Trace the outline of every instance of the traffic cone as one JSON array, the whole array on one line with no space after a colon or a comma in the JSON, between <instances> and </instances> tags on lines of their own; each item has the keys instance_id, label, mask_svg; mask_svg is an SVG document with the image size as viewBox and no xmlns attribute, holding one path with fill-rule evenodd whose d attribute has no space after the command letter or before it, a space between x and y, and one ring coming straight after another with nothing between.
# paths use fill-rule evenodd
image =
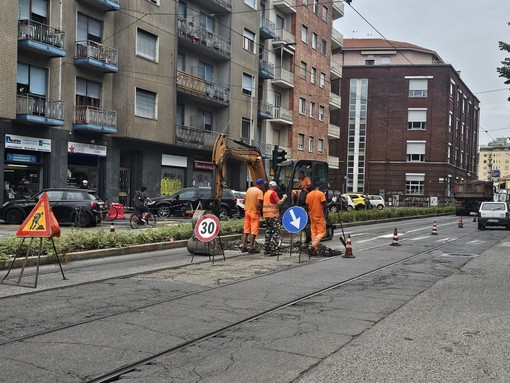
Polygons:
<instances>
[{"instance_id":1,"label":"traffic cone","mask_svg":"<svg viewBox=\"0 0 510 383\"><path fill-rule=\"evenodd\" d=\"M463 228L463 217L461 216L459 220L458 225L459 228Z\"/></svg>"},{"instance_id":2,"label":"traffic cone","mask_svg":"<svg viewBox=\"0 0 510 383\"><path fill-rule=\"evenodd\" d=\"M352 252L352 246L351 237L349 233L347 236L345 247L345 254L340 257L347 258L355 258L355 257Z\"/></svg>"},{"instance_id":3,"label":"traffic cone","mask_svg":"<svg viewBox=\"0 0 510 383\"><path fill-rule=\"evenodd\" d=\"M389 245L394 246L400 246L400 244L398 242L398 237L397 228L395 228L394 231L393 238L393 242Z\"/></svg>"},{"instance_id":4,"label":"traffic cone","mask_svg":"<svg viewBox=\"0 0 510 383\"><path fill-rule=\"evenodd\" d=\"M115 232L115 228L113 220L110 225L110 233L114 233Z\"/></svg>"},{"instance_id":5,"label":"traffic cone","mask_svg":"<svg viewBox=\"0 0 510 383\"><path fill-rule=\"evenodd\" d=\"M437 232L437 228L436 221L434 221L433 224L431 235L435 235L439 234Z\"/></svg>"},{"instance_id":6,"label":"traffic cone","mask_svg":"<svg viewBox=\"0 0 510 383\"><path fill-rule=\"evenodd\" d=\"M475 214L472 222L477 222L477 215Z\"/></svg>"}]
</instances>

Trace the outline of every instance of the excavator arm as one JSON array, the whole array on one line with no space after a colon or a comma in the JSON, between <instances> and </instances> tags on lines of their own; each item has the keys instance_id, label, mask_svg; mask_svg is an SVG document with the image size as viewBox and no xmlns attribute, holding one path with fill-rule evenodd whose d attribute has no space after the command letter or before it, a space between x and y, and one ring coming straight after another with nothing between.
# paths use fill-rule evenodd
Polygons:
<instances>
[{"instance_id":1,"label":"excavator arm","mask_svg":"<svg viewBox=\"0 0 510 383\"><path fill-rule=\"evenodd\" d=\"M213 210L216 214L220 210L223 188L226 187L226 168L227 161L231 159L241 161L246 163L253 181L260 178L267 182L267 176L261 152L259 148L254 146L249 145L241 141L229 138L225 135L219 135L214 144L212 157L213 169L212 204ZM228 147L229 140L236 144L236 147Z\"/></svg>"}]
</instances>

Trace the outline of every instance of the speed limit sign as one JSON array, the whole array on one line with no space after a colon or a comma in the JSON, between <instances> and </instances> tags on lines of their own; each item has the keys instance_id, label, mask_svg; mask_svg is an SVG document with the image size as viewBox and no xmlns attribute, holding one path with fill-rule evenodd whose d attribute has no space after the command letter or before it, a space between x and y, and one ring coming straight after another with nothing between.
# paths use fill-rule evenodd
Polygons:
<instances>
[{"instance_id":1,"label":"speed limit sign","mask_svg":"<svg viewBox=\"0 0 510 383\"><path fill-rule=\"evenodd\" d=\"M210 214L206 214L199 218L195 226L194 231L195 234L198 239L203 242L209 242L215 239L219 232L220 228L220 223L218 218L214 215Z\"/></svg>"}]
</instances>

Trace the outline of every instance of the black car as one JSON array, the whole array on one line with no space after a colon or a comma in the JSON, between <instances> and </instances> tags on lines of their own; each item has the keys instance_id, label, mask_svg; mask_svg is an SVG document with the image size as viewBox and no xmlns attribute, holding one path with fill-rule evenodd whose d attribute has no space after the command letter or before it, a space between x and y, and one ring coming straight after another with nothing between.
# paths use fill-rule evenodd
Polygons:
<instances>
[{"instance_id":1,"label":"black car","mask_svg":"<svg viewBox=\"0 0 510 383\"><path fill-rule=\"evenodd\" d=\"M21 224L30 213L39 200L43 193L47 193L49 204L59 224L68 223L75 223L76 215L80 211L80 226L88 227L97 225L101 220L101 210L104 209L104 202L99 198L94 190L70 188L49 188L41 191L29 199L17 199L6 201L0 209L0 218L9 224Z\"/></svg>"},{"instance_id":2,"label":"black car","mask_svg":"<svg viewBox=\"0 0 510 383\"><path fill-rule=\"evenodd\" d=\"M159 197L151 198L155 203L150 207L155 210L158 216L164 218L168 217L172 215L177 216L183 216L183 211L190 202L195 210L197 207L200 200L204 210L211 208L211 195L212 197L211 187L190 187L188 188L184 188L170 196ZM223 189L223 192L221 204L221 210L219 216L220 219L231 217L238 216L238 212L236 204L237 198L230 189Z\"/></svg>"}]
</instances>

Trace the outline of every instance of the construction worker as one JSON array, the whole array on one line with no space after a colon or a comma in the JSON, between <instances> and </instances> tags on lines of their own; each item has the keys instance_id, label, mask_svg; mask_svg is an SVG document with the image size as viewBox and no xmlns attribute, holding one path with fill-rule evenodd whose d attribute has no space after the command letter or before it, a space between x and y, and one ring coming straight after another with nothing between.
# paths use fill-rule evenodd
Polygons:
<instances>
[{"instance_id":1,"label":"construction worker","mask_svg":"<svg viewBox=\"0 0 510 383\"><path fill-rule=\"evenodd\" d=\"M265 220L266 226L264 250L264 255L276 255L278 251L281 237L280 233L282 227L280 217L279 206L286 200L287 196L285 193L280 200L276 191L278 187L277 183L274 180L269 183L269 188L264 195L263 204L263 216Z\"/></svg>"},{"instance_id":2,"label":"construction worker","mask_svg":"<svg viewBox=\"0 0 510 383\"><path fill-rule=\"evenodd\" d=\"M304 171L300 171L298 177L299 186L296 188L292 190L292 198L293 204L298 204L301 192L304 190L308 190L309 191L311 187L311 182L310 178L306 176Z\"/></svg>"},{"instance_id":3,"label":"construction worker","mask_svg":"<svg viewBox=\"0 0 510 383\"><path fill-rule=\"evenodd\" d=\"M246 193L244 201L245 207L244 227L243 230L241 252L256 253L260 252L254 247L255 243L255 239L258 234L263 203L263 190L265 187L265 182L262 178L256 179L256 185L249 188ZM249 238L249 248L246 246Z\"/></svg>"},{"instance_id":4,"label":"construction worker","mask_svg":"<svg viewBox=\"0 0 510 383\"><path fill-rule=\"evenodd\" d=\"M337 199L335 195L330 202L327 202L325 194L320 189L320 183L316 182L314 190L307 194L306 203L309 216L311 229L311 240L309 250L311 253L316 254L318 250L318 246L322 238L326 233L326 220L324 214L324 208L336 203Z\"/></svg>"}]
</instances>

